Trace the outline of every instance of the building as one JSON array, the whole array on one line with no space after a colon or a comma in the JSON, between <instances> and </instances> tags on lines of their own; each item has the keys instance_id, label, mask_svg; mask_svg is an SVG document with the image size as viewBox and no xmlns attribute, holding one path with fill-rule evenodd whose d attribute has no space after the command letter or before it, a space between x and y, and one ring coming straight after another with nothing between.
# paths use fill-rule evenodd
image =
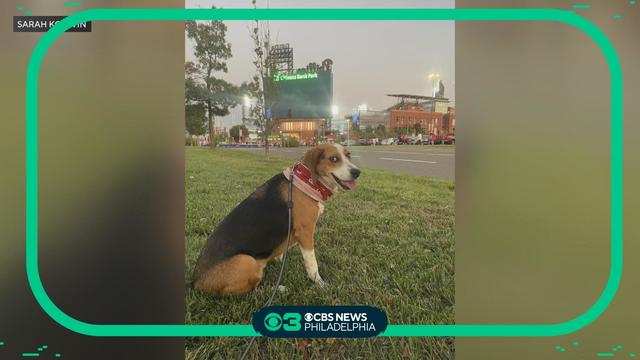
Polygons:
<instances>
[{"instance_id":1,"label":"building","mask_svg":"<svg viewBox=\"0 0 640 360\"><path fill-rule=\"evenodd\" d=\"M418 124L425 133L434 133L437 135L445 133L454 133L455 129L455 109L448 107L449 99L442 97L431 97L418 95L392 94L390 96L398 98L398 102L388 109L390 116L390 129L407 129L408 132L412 132Z\"/></svg>"},{"instance_id":2,"label":"building","mask_svg":"<svg viewBox=\"0 0 640 360\"><path fill-rule=\"evenodd\" d=\"M360 129L364 130L368 127L375 129L381 125L388 129L390 128L390 111L383 111L365 110L363 111L359 111L358 115L359 119L359 123Z\"/></svg>"},{"instance_id":3,"label":"building","mask_svg":"<svg viewBox=\"0 0 640 360\"><path fill-rule=\"evenodd\" d=\"M388 94L387 96L393 97L397 98L397 103L389 109L399 108L406 106L419 106L425 111L444 113L448 111L450 99L438 96L433 97L429 96L416 95L402 94Z\"/></svg>"},{"instance_id":4,"label":"building","mask_svg":"<svg viewBox=\"0 0 640 360\"><path fill-rule=\"evenodd\" d=\"M443 114L438 112L428 112L421 109L397 109L390 111L390 128L395 129L415 129L416 124L419 124L425 133L430 133L434 132L438 135L443 129Z\"/></svg>"},{"instance_id":5,"label":"building","mask_svg":"<svg viewBox=\"0 0 640 360\"><path fill-rule=\"evenodd\" d=\"M293 56L293 49L286 43L272 46L271 53L277 69L270 79L262 79L265 87L265 98L268 114L273 120L273 129L270 133L274 136L294 137L304 144L314 144L322 139L332 117L333 93L333 75L332 71L333 63L332 59L324 59L320 64L312 62L303 68L294 69Z\"/></svg>"},{"instance_id":6,"label":"building","mask_svg":"<svg viewBox=\"0 0 640 360\"><path fill-rule=\"evenodd\" d=\"M332 116L331 109L333 101L333 76L329 65L331 61L327 59L325 67L319 67L313 63L306 68L296 70L288 73L280 72L275 74L272 82L266 81L267 104L272 103L272 114L274 118L294 118L298 119L309 118L321 118L328 119ZM273 89L268 87L273 85Z\"/></svg>"},{"instance_id":7,"label":"building","mask_svg":"<svg viewBox=\"0 0 640 360\"><path fill-rule=\"evenodd\" d=\"M449 107L447 113L443 115L443 127L449 134L455 133L456 121L455 112L455 108L451 107Z\"/></svg>"},{"instance_id":8,"label":"building","mask_svg":"<svg viewBox=\"0 0 640 360\"><path fill-rule=\"evenodd\" d=\"M279 134L283 137L294 137L304 144L315 144L321 137L324 132L324 128L326 123L326 119L281 119L277 120L272 135Z\"/></svg>"}]
</instances>

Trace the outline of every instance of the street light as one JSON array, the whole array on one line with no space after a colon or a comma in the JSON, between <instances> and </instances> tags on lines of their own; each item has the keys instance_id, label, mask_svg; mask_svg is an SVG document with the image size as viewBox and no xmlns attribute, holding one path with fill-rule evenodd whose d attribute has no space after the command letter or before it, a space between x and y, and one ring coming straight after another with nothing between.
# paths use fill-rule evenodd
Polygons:
<instances>
[{"instance_id":1,"label":"street light","mask_svg":"<svg viewBox=\"0 0 640 360\"><path fill-rule=\"evenodd\" d=\"M248 95L244 95L244 102L242 108L242 119L243 123L247 120L246 113L246 109L250 108L251 102L251 100Z\"/></svg>"},{"instance_id":2,"label":"street light","mask_svg":"<svg viewBox=\"0 0 640 360\"><path fill-rule=\"evenodd\" d=\"M361 112L367 112L368 110L368 105L366 104L362 104L358 105L358 126L361 130L362 128L360 127L361 121ZM365 142L366 140L366 132L365 134Z\"/></svg>"},{"instance_id":3,"label":"street light","mask_svg":"<svg viewBox=\"0 0 640 360\"><path fill-rule=\"evenodd\" d=\"M327 120L329 122L325 122L324 129L324 135L326 139L327 129L331 131L333 127L333 121L337 116L339 113L339 109L337 105L332 105L331 108L331 118Z\"/></svg>"}]
</instances>

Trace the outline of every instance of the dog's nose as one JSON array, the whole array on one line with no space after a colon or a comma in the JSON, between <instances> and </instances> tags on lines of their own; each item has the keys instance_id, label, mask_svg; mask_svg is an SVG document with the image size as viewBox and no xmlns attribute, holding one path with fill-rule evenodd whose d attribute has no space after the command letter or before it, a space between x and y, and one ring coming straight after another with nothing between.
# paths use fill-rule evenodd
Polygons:
<instances>
[{"instance_id":1,"label":"dog's nose","mask_svg":"<svg viewBox=\"0 0 640 360\"><path fill-rule=\"evenodd\" d=\"M359 169L355 168L352 168L350 172L353 178L356 179L360 176L361 172Z\"/></svg>"}]
</instances>

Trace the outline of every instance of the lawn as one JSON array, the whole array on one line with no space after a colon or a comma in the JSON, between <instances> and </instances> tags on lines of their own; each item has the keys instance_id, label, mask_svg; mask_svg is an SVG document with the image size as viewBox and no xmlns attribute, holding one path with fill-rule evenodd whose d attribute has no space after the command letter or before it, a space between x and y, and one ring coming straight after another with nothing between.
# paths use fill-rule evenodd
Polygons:
<instances>
[{"instance_id":1,"label":"lawn","mask_svg":"<svg viewBox=\"0 0 640 360\"><path fill-rule=\"evenodd\" d=\"M315 237L315 246L320 274L328 286L316 287L307 279L299 249L294 248L290 251L283 282L288 290L276 296L274 304L302 305L307 304L364 304L378 307L386 311L390 324L454 324L454 186L452 182L425 177L394 174L379 170L363 169L358 185L352 192L341 194L325 203L325 210L319 221ZM200 249L217 224L243 199L265 181L291 164L291 160L280 158L265 160L263 154L233 149L207 149L186 147L186 275L190 276ZM378 338L350 340L342 339L271 339L262 337L257 340L247 358L254 359L454 359L454 338ZM265 269L265 277L255 292L242 296L215 298L193 291L187 291L185 320L187 324L250 324L253 313L261 307L272 292L280 263L271 263ZM201 338L186 339L185 359L238 359L249 338Z\"/></svg>"}]
</instances>

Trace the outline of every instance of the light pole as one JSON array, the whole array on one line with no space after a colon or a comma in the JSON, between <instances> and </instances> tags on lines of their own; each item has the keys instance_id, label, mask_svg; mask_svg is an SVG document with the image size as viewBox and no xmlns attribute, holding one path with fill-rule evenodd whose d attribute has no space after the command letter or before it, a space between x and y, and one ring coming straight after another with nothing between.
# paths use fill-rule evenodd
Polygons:
<instances>
[{"instance_id":1,"label":"light pole","mask_svg":"<svg viewBox=\"0 0 640 360\"><path fill-rule=\"evenodd\" d=\"M332 105L331 108L331 116L332 114L329 130L332 131L332 128L333 122L337 117L339 113L339 107L336 105ZM335 133L333 136L335 143ZM325 131L325 137L326 135L326 129Z\"/></svg>"},{"instance_id":2,"label":"light pole","mask_svg":"<svg viewBox=\"0 0 640 360\"><path fill-rule=\"evenodd\" d=\"M361 118L361 112L367 112L368 110L368 105L365 103L358 105L358 126L359 130L363 130L360 128ZM365 144L367 139L366 132L365 130L365 132Z\"/></svg>"},{"instance_id":3,"label":"light pole","mask_svg":"<svg viewBox=\"0 0 640 360\"><path fill-rule=\"evenodd\" d=\"M349 132L352 121L353 120L348 120L345 116L346 124L346 145L348 148L349 144Z\"/></svg>"},{"instance_id":4,"label":"light pole","mask_svg":"<svg viewBox=\"0 0 640 360\"><path fill-rule=\"evenodd\" d=\"M428 78L432 80L432 91L431 108L429 126L429 132L431 132L433 128L434 115L436 102L436 95L438 90L438 84L440 76L439 73L432 73L430 74L429 74Z\"/></svg>"},{"instance_id":5,"label":"light pole","mask_svg":"<svg viewBox=\"0 0 640 360\"><path fill-rule=\"evenodd\" d=\"M247 120L245 111L250 107L251 103L251 101L248 95L245 95L243 99L244 100L242 108L242 121L243 123Z\"/></svg>"}]
</instances>

